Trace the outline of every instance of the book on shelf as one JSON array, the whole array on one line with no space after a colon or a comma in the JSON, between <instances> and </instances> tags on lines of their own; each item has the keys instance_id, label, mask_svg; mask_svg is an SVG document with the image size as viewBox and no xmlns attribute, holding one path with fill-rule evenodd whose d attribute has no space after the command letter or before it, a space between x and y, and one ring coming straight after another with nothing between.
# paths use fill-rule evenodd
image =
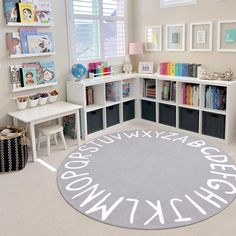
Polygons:
<instances>
[{"instance_id":1,"label":"book on shelf","mask_svg":"<svg viewBox=\"0 0 236 236\"><path fill-rule=\"evenodd\" d=\"M170 81L163 81L162 94L162 100L171 101L176 101L176 82Z\"/></svg>"},{"instance_id":2,"label":"book on shelf","mask_svg":"<svg viewBox=\"0 0 236 236\"><path fill-rule=\"evenodd\" d=\"M22 52L21 43L20 34L17 32L9 32L11 33L6 33L6 37L8 52L9 50L9 55L14 55L21 54Z\"/></svg>"},{"instance_id":3,"label":"book on shelf","mask_svg":"<svg viewBox=\"0 0 236 236\"><path fill-rule=\"evenodd\" d=\"M19 0L4 0L3 3L4 10L4 14L6 22L6 23L13 22L18 22L19 20L18 3L21 1Z\"/></svg>"},{"instance_id":4,"label":"book on shelf","mask_svg":"<svg viewBox=\"0 0 236 236\"><path fill-rule=\"evenodd\" d=\"M22 70L23 77L24 87L33 86L31 85L36 85L37 83L37 79L36 68L32 67L23 67Z\"/></svg>"},{"instance_id":5,"label":"book on shelf","mask_svg":"<svg viewBox=\"0 0 236 236\"><path fill-rule=\"evenodd\" d=\"M20 18L20 22L23 23L34 23L35 19L35 12L34 5L30 2L21 2L23 3L18 3Z\"/></svg>"},{"instance_id":6,"label":"book on shelf","mask_svg":"<svg viewBox=\"0 0 236 236\"><path fill-rule=\"evenodd\" d=\"M10 66L10 72L11 88L13 90L24 86L23 82L22 67L22 65L13 65L15 66Z\"/></svg>"},{"instance_id":7,"label":"book on shelf","mask_svg":"<svg viewBox=\"0 0 236 236\"><path fill-rule=\"evenodd\" d=\"M91 87L87 87L86 90L86 105L88 106L94 104L94 99L93 88Z\"/></svg>"},{"instance_id":8,"label":"book on shelf","mask_svg":"<svg viewBox=\"0 0 236 236\"><path fill-rule=\"evenodd\" d=\"M43 23L51 23L52 21L52 10L51 1L49 0L37 0L35 5L37 18L38 18L38 22Z\"/></svg>"},{"instance_id":9,"label":"book on shelf","mask_svg":"<svg viewBox=\"0 0 236 236\"><path fill-rule=\"evenodd\" d=\"M207 86L206 88L205 97L205 107L210 109L225 110L226 110L226 88L224 87L211 86Z\"/></svg>"},{"instance_id":10,"label":"book on shelf","mask_svg":"<svg viewBox=\"0 0 236 236\"><path fill-rule=\"evenodd\" d=\"M28 35L27 37L28 47L29 53L43 53L52 52L52 43L50 39L47 35L40 35L36 34L38 35Z\"/></svg>"},{"instance_id":11,"label":"book on shelf","mask_svg":"<svg viewBox=\"0 0 236 236\"><path fill-rule=\"evenodd\" d=\"M122 86L122 94L123 98L129 97L130 93L130 83L126 81L123 81Z\"/></svg>"},{"instance_id":12,"label":"book on shelf","mask_svg":"<svg viewBox=\"0 0 236 236\"><path fill-rule=\"evenodd\" d=\"M49 83L56 82L55 69L54 62L52 61L48 62L40 62L42 69L42 77L43 83Z\"/></svg>"},{"instance_id":13,"label":"book on shelf","mask_svg":"<svg viewBox=\"0 0 236 236\"><path fill-rule=\"evenodd\" d=\"M22 52L23 54L27 54L29 53L28 46L27 37L30 35L37 35L37 30L36 28L28 27L26 28L19 28L19 32L21 41Z\"/></svg>"},{"instance_id":14,"label":"book on shelf","mask_svg":"<svg viewBox=\"0 0 236 236\"><path fill-rule=\"evenodd\" d=\"M120 88L121 90L120 83L118 82L109 82L111 83L106 83L106 101L110 101L115 102L120 101L121 97L121 93Z\"/></svg>"},{"instance_id":15,"label":"book on shelf","mask_svg":"<svg viewBox=\"0 0 236 236\"><path fill-rule=\"evenodd\" d=\"M156 84L155 80L151 79L144 79L143 90L143 96L148 98L155 99L156 97Z\"/></svg>"},{"instance_id":16,"label":"book on shelf","mask_svg":"<svg viewBox=\"0 0 236 236\"><path fill-rule=\"evenodd\" d=\"M184 105L195 106L199 106L199 86L197 85L184 83L182 86L182 101Z\"/></svg>"}]
</instances>

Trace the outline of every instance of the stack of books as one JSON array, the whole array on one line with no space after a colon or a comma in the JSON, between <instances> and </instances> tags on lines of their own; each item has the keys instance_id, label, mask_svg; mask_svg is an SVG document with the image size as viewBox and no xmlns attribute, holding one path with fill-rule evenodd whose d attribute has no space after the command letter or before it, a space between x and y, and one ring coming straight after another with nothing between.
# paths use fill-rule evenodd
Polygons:
<instances>
[{"instance_id":1,"label":"stack of books","mask_svg":"<svg viewBox=\"0 0 236 236\"><path fill-rule=\"evenodd\" d=\"M176 101L176 82L168 81L163 81L162 96L162 100L171 101Z\"/></svg>"},{"instance_id":2,"label":"stack of books","mask_svg":"<svg viewBox=\"0 0 236 236\"><path fill-rule=\"evenodd\" d=\"M206 88L205 99L205 107L211 109L226 110L226 88L224 87L211 86L207 86Z\"/></svg>"},{"instance_id":3,"label":"stack of books","mask_svg":"<svg viewBox=\"0 0 236 236\"><path fill-rule=\"evenodd\" d=\"M163 75L177 76L190 77L198 77L200 69L201 69L201 64L194 64L182 63L164 62L165 63L160 63L160 74Z\"/></svg>"},{"instance_id":4,"label":"stack of books","mask_svg":"<svg viewBox=\"0 0 236 236\"><path fill-rule=\"evenodd\" d=\"M93 88L91 87L87 87L86 90L86 104L87 106L90 105L94 104L94 99Z\"/></svg>"},{"instance_id":5,"label":"stack of books","mask_svg":"<svg viewBox=\"0 0 236 236\"><path fill-rule=\"evenodd\" d=\"M115 102L120 101L121 97L121 86L119 82L109 82L111 83L106 83L106 101L110 101Z\"/></svg>"},{"instance_id":6,"label":"stack of books","mask_svg":"<svg viewBox=\"0 0 236 236\"><path fill-rule=\"evenodd\" d=\"M199 106L199 86L197 85L184 83L182 86L182 98L183 104L193 106Z\"/></svg>"},{"instance_id":7,"label":"stack of books","mask_svg":"<svg viewBox=\"0 0 236 236\"><path fill-rule=\"evenodd\" d=\"M156 81L153 79L144 79L143 92L143 96L147 98L156 99Z\"/></svg>"}]
</instances>

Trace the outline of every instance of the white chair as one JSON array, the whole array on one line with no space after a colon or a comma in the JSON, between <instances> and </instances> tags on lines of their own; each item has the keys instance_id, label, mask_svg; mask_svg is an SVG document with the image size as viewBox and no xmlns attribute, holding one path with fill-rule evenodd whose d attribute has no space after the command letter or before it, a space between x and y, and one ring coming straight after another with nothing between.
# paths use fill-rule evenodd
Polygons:
<instances>
[{"instance_id":1,"label":"white chair","mask_svg":"<svg viewBox=\"0 0 236 236\"><path fill-rule=\"evenodd\" d=\"M59 125L55 124L57 125L52 125L40 128L39 129L38 146L38 150L40 149L41 139L42 136L46 136L47 138L47 149L48 155L49 157L51 153L50 146L50 138L53 134L54 136L55 145L57 145L57 133L61 134L60 135L65 148L66 149L67 149L67 145L64 137L63 130L63 126Z\"/></svg>"}]
</instances>

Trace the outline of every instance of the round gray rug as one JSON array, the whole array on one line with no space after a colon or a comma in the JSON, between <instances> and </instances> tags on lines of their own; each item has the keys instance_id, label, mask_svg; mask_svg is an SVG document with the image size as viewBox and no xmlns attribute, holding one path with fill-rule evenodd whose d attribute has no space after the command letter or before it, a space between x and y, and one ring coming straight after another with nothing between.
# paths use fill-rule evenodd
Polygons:
<instances>
[{"instance_id":1,"label":"round gray rug","mask_svg":"<svg viewBox=\"0 0 236 236\"><path fill-rule=\"evenodd\" d=\"M178 227L195 223L206 219L222 211L233 201L236 195L236 167L233 161L224 152L202 140L198 140L180 133L153 131L129 131L108 135L86 143L75 150L64 160L58 172L58 187L65 200L75 209L89 217L105 223L122 227L138 229L161 229Z\"/></svg>"}]
</instances>

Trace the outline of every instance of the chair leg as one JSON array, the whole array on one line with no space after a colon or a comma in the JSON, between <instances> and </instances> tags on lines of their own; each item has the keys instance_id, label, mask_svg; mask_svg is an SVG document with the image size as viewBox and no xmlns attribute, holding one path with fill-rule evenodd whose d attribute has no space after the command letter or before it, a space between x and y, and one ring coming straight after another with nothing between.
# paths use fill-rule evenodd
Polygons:
<instances>
[{"instance_id":1,"label":"chair leg","mask_svg":"<svg viewBox=\"0 0 236 236\"><path fill-rule=\"evenodd\" d=\"M48 134L47 139L47 149L48 155L49 157L51 153L50 148L50 136Z\"/></svg>"},{"instance_id":2,"label":"chair leg","mask_svg":"<svg viewBox=\"0 0 236 236\"><path fill-rule=\"evenodd\" d=\"M38 150L40 150L41 138L41 133L39 131L38 142Z\"/></svg>"},{"instance_id":3,"label":"chair leg","mask_svg":"<svg viewBox=\"0 0 236 236\"><path fill-rule=\"evenodd\" d=\"M54 140L56 146L58 144L57 139L57 134L54 134Z\"/></svg>"},{"instance_id":4,"label":"chair leg","mask_svg":"<svg viewBox=\"0 0 236 236\"><path fill-rule=\"evenodd\" d=\"M64 145L65 149L67 149L67 145L64 137L63 131L61 131L60 134L62 141Z\"/></svg>"}]
</instances>

